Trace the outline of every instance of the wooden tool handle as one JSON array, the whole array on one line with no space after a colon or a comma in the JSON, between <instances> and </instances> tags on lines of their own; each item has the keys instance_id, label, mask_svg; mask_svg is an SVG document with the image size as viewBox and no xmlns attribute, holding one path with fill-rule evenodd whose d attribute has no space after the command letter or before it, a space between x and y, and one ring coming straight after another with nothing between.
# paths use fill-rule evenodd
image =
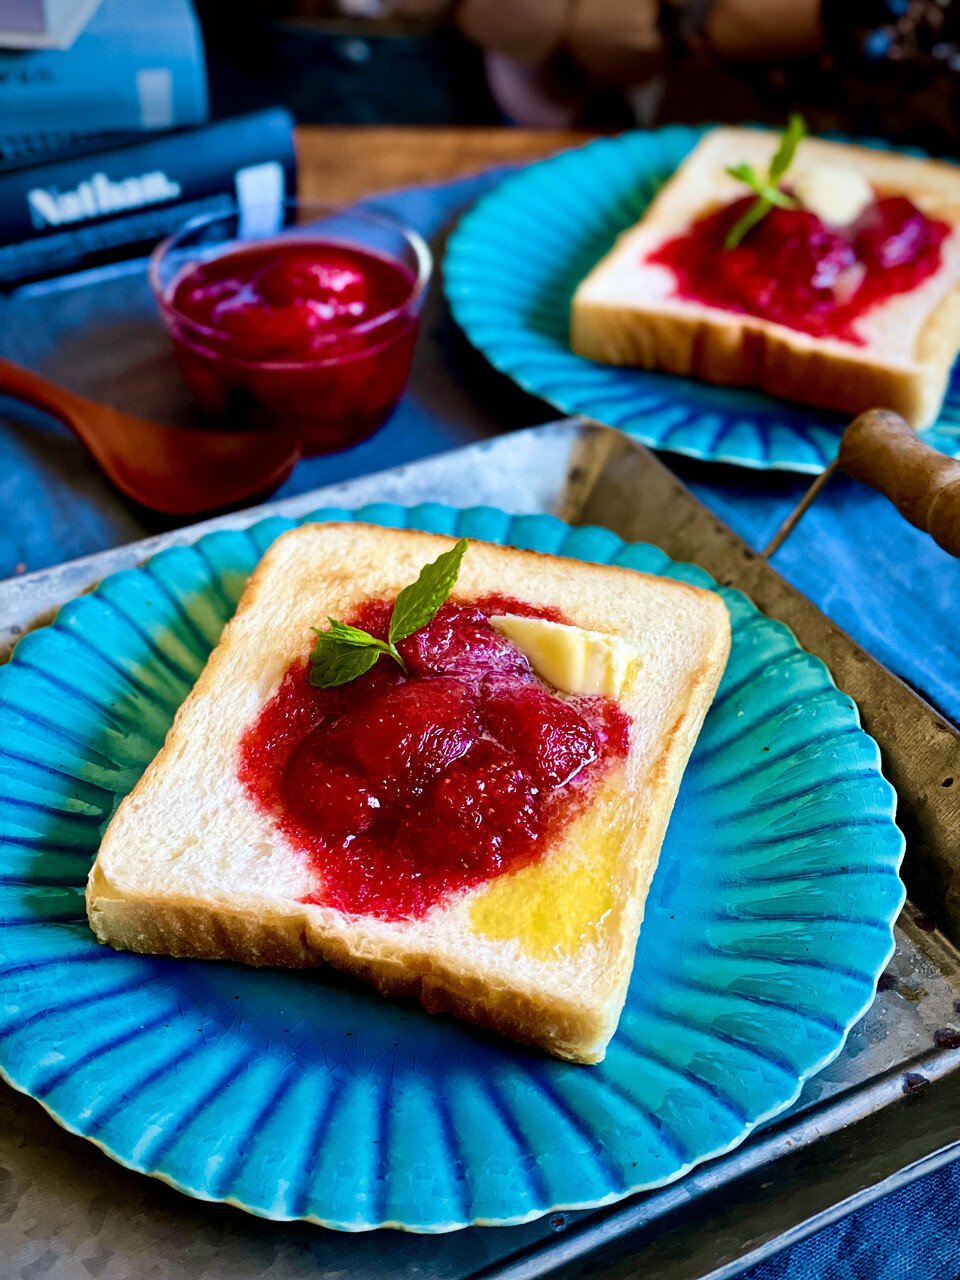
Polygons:
<instances>
[{"instance_id":1,"label":"wooden tool handle","mask_svg":"<svg viewBox=\"0 0 960 1280\"><path fill-rule=\"evenodd\" d=\"M900 416L890 411L877 409L861 413L844 432L839 453L839 465L852 477L872 487L887 497L911 524L929 533L940 546L954 556L960 557L960 461L943 455L922 442Z\"/></svg>"},{"instance_id":2,"label":"wooden tool handle","mask_svg":"<svg viewBox=\"0 0 960 1280\"><path fill-rule=\"evenodd\" d=\"M49 413L72 428L79 408L96 408L90 402L41 376L8 360L0 358L0 394L8 395Z\"/></svg>"}]
</instances>

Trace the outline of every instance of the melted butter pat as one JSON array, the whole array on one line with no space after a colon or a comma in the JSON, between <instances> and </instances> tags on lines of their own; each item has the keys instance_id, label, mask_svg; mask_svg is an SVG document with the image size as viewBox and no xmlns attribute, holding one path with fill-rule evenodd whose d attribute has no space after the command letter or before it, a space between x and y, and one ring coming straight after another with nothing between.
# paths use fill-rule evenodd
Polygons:
<instances>
[{"instance_id":1,"label":"melted butter pat","mask_svg":"<svg viewBox=\"0 0 960 1280\"><path fill-rule=\"evenodd\" d=\"M488 619L528 660L536 674L563 692L578 695L602 695L617 699L632 681L639 665L639 659L635 650L619 637L540 619L511 615L494 615Z\"/></svg>"},{"instance_id":2,"label":"melted butter pat","mask_svg":"<svg viewBox=\"0 0 960 1280\"><path fill-rule=\"evenodd\" d=\"M560 847L540 862L496 879L471 905L471 925L475 932L497 939L517 939L525 951L538 960L549 960L555 956L575 954L583 944L597 944L604 932L619 923L619 903L616 889L625 821L616 821L619 792L609 786L570 827Z\"/></svg>"},{"instance_id":3,"label":"melted butter pat","mask_svg":"<svg viewBox=\"0 0 960 1280\"><path fill-rule=\"evenodd\" d=\"M873 201L873 191L863 175L857 170L824 163L799 172L790 178L794 191L804 208L813 213L828 225L845 226L855 221Z\"/></svg>"}]
</instances>

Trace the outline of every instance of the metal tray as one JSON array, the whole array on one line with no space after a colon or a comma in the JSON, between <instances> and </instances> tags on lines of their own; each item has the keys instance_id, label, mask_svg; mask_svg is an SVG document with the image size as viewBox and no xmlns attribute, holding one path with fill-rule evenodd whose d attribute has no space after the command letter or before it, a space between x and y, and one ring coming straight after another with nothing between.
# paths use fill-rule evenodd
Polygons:
<instances>
[{"instance_id":1,"label":"metal tray","mask_svg":"<svg viewBox=\"0 0 960 1280\"><path fill-rule=\"evenodd\" d=\"M350 1276L352 1280L515 1280L598 1273L618 1277L655 1274L665 1280L716 1280L733 1274L873 1199L960 1155L960 1037L950 1028L960 1007L960 954L934 926L936 884L924 877L922 861L908 878L912 894L897 928L897 949L871 1010L853 1031L841 1056L808 1084L792 1109L753 1134L740 1148L672 1185L601 1210L558 1214L520 1228L474 1228L445 1237L406 1236L386 1231L351 1237L305 1225L259 1221L227 1206L195 1203L164 1186L116 1166L87 1143L59 1130L37 1104L5 1087L0 1090L0 1167L6 1171L6 1208L0 1216L0 1252L10 1275L34 1264L53 1280L109 1273L156 1276L157 1280L226 1280L264 1274L275 1280ZM368 501L490 503L515 512L571 513L571 503L583 486L581 455L587 425L569 421L527 431L411 465L231 515L0 584L0 653L8 652L19 633L49 618L56 607L114 570L138 563L162 546L192 541L210 527L241 527L274 512L296 515L320 505L358 506ZM939 851L960 866L960 849Z\"/></svg>"}]
</instances>

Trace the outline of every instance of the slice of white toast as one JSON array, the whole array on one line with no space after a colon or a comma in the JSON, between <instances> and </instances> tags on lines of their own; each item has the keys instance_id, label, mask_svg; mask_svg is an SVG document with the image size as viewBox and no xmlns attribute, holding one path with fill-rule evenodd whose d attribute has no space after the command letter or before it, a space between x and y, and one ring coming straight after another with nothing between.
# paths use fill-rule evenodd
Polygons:
<instances>
[{"instance_id":1,"label":"slice of white toast","mask_svg":"<svg viewBox=\"0 0 960 1280\"><path fill-rule=\"evenodd\" d=\"M443 536L350 523L303 526L278 538L256 570L229 625L168 734L165 745L111 821L89 877L87 901L90 924L99 939L122 949L292 967L330 963L368 981L386 994L413 996L431 1011L445 1011L576 1062L599 1062L619 1021L646 897L683 770L720 679L729 649L729 617L719 596L670 579L477 542L470 542L451 600L462 604L495 592L540 607L557 606L575 626L624 638L639 654L638 672L619 704L632 720L629 751L603 779L602 786L539 862L443 900L419 919L389 920L301 902L316 890L316 871L251 799L238 777L238 744L293 663L310 653L313 627L330 616L344 619L364 601L393 598L453 541Z\"/></svg>"},{"instance_id":2,"label":"slice of white toast","mask_svg":"<svg viewBox=\"0 0 960 1280\"><path fill-rule=\"evenodd\" d=\"M912 290L885 300L854 323L863 346L833 338L818 338L782 325L676 296L674 275L668 267L646 261L650 254L707 213L746 194L746 186L726 173L726 166L747 163L764 174L780 139L774 132L718 127L704 136L654 198L640 222L622 234L613 248L577 287L571 309L571 348L579 354L604 363L661 370L723 384L760 387L776 396L852 414L877 406L895 410L916 428L931 424L937 417L960 344L960 166L811 138L802 139L786 181L823 164L860 172L878 196L905 195L928 217L952 223L955 228L942 244L940 270Z\"/></svg>"}]
</instances>

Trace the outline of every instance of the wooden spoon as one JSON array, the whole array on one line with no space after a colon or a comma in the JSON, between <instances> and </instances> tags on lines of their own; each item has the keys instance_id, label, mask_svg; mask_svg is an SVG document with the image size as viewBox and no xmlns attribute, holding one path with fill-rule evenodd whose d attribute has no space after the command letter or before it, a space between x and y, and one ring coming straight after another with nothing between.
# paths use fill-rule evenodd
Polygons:
<instances>
[{"instance_id":1,"label":"wooden spoon","mask_svg":"<svg viewBox=\"0 0 960 1280\"><path fill-rule=\"evenodd\" d=\"M224 508L267 496L285 480L302 454L299 442L275 432L262 432L189 429L166 426L130 416L77 395L16 364L0 358L0 392L45 410L75 432L111 481L128 497L148 508L169 515L189 515Z\"/></svg>"}]
</instances>

